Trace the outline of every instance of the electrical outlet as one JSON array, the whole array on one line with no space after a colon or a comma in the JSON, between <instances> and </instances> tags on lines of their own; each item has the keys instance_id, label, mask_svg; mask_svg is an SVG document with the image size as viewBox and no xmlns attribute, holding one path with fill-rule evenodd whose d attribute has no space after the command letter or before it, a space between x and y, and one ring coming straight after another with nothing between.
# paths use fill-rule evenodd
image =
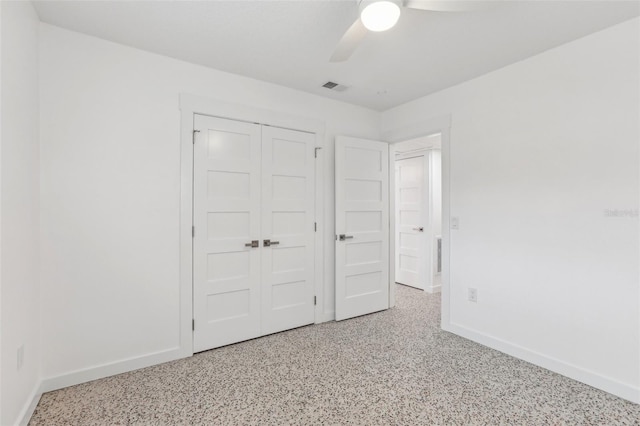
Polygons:
<instances>
[{"instance_id":1,"label":"electrical outlet","mask_svg":"<svg viewBox=\"0 0 640 426\"><path fill-rule=\"evenodd\" d=\"M468 288L468 301L475 303L477 303L478 292L476 288Z\"/></svg>"},{"instance_id":2,"label":"electrical outlet","mask_svg":"<svg viewBox=\"0 0 640 426\"><path fill-rule=\"evenodd\" d=\"M457 217L451 217L451 221L450 225L451 229L458 230L459 228L459 218Z\"/></svg>"},{"instance_id":3,"label":"electrical outlet","mask_svg":"<svg viewBox=\"0 0 640 426\"><path fill-rule=\"evenodd\" d=\"M24 345L21 345L17 350L17 368L18 372L22 368L24 360Z\"/></svg>"}]
</instances>

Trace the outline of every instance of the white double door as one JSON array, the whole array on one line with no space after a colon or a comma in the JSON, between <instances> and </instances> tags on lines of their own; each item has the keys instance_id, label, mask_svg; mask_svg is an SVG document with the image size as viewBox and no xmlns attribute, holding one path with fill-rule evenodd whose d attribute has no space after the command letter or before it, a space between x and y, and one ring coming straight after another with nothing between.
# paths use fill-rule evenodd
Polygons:
<instances>
[{"instance_id":1,"label":"white double door","mask_svg":"<svg viewBox=\"0 0 640 426\"><path fill-rule=\"evenodd\" d=\"M315 168L314 159L315 135L308 133L244 122L197 115L194 120L195 135L194 142L193 270L194 352L201 351L312 323L314 319L314 228Z\"/></svg>"}]
</instances>

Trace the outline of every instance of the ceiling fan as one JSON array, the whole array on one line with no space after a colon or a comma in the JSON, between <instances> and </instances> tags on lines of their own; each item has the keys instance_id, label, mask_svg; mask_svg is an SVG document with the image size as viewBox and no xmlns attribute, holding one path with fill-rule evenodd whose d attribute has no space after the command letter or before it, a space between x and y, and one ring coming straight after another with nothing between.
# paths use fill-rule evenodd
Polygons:
<instances>
[{"instance_id":1,"label":"ceiling fan","mask_svg":"<svg viewBox=\"0 0 640 426\"><path fill-rule=\"evenodd\" d=\"M352 55L369 31L378 32L385 31L393 27L397 22L400 16L402 8L441 12L465 12L485 8L489 2L474 0L359 0L359 16L342 37L331 57L329 62L340 62L345 61Z\"/></svg>"}]
</instances>

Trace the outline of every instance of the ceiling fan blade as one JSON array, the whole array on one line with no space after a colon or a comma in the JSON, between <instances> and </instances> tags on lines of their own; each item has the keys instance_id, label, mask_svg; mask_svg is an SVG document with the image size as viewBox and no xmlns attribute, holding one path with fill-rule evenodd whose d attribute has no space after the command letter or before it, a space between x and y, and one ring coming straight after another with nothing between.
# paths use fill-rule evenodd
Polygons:
<instances>
[{"instance_id":1,"label":"ceiling fan blade","mask_svg":"<svg viewBox=\"0 0 640 426\"><path fill-rule=\"evenodd\" d=\"M476 0L405 0L404 7L415 9L440 12L461 12L479 10L494 6L495 2Z\"/></svg>"},{"instance_id":2,"label":"ceiling fan blade","mask_svg":"<svg viewBox=\"0 0 640 426\"><path fill-rule=\"evenodd\" d=\"M349 28L340 40L330 59L330 62L341 62L346 60L350 57L360 44L369 31L364 26L359 18L349 27Z\"/></svg>"}]
</instances>

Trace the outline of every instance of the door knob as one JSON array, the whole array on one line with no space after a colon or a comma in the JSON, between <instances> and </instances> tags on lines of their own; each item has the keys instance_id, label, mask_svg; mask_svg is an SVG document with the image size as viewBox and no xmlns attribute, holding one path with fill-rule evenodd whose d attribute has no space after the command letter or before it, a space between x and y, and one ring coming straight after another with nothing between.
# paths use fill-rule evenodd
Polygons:
<instances>
[{"instance_id":1,"label":"door knob","mask_svg":"<svg viewBox=\"0 0 640 426\"><path fill-rule=\"evenodd\" d=\"M424 230L424 228L423 227L419 227L418 228L414 228L412 229L420 232L423 232Z\"/></svg>"},{"instance_id":2,"label":"door knob","mask_svg":"<svg viewBox=\"0 0 640 426\"><path fill-rule=\"evenodd\" d=\"M253 240L250 242L245 244L245 247L258 248L259 246L259 240Z\"/></svg>"},{"instance_id":3,"label":"door knob","mask_svg":"<svg viewBox=\"0 0 640 426\"><path fill-rule=\"evenodd\" d=\"M341 234L339 236L339 241L344 241L348 239L353 239L354 237L349 235Z\"/></svg>"},{"instance_id":4,"label":"door knob","mask_svg":"<svg viewBox=\"0 0 640 426\"><path fill-rule=\"evenodd\" d=\"M278 245L281 243L278 241L272 241L268 239L265 239L263 242L263 246L265 247L269 247L273 245Z\"/></svg>"}]
</instances>

